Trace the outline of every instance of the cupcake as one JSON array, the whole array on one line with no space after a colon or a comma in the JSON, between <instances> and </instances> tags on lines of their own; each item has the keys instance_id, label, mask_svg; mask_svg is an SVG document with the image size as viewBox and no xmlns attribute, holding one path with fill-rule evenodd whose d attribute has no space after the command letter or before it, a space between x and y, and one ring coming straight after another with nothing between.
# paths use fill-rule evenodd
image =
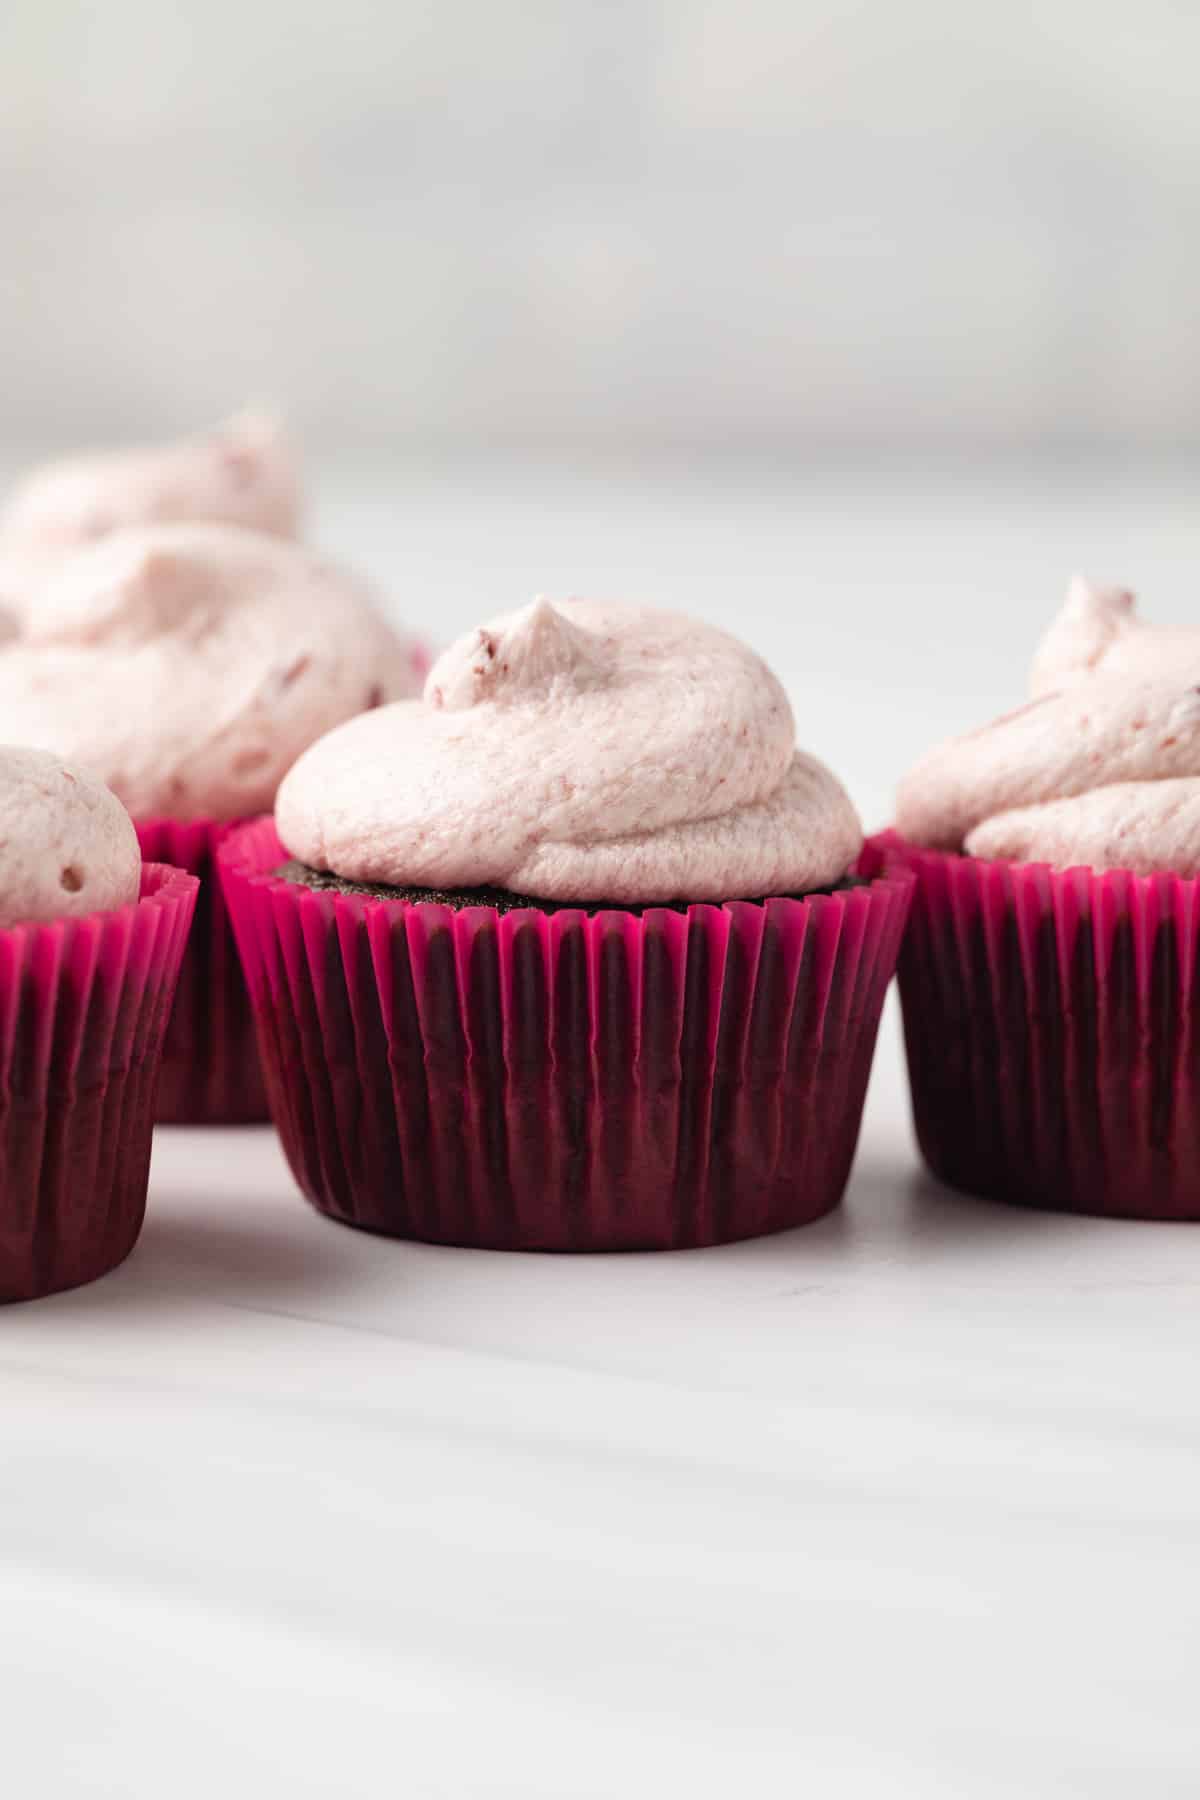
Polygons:
<instances>
[{"instance_id":1,"label":"cupcake","mask_svg":"<svg viewBox=\"0 0 1200 1800\"><path fill-rule=\"evenodd\" d=\"M110 786L133 815L146 859L181 865L202 877L196 922L168 1035L159 1116L173 1122L237 1122L267 1117L252 1020L212 861L215 844L229 822L271 806L280 778L306 745L359 710L419 690L426 659L384 623L363 583L295 542L233 526L200 523L133 527L113 532L64 559L40 590L20 638L0 647L0 713L6 735L90 769Z\"/></svg>"},{"instance_id":2,"label":"cupcake","mask_svg":"<svg viewBox=\"0 0 1200 1800\"><path fill-rule=\"evenodd\" d=\"M23 1299L88 1282L121 1262L136 1241L144 1212L158 1075L164 1036L198 886L195 876L142 862L134 826L116 798L99 782L50 755L23 748L0 748L0 1188L0 1300Z\"/></svg>"},{"instance_id":3,"label":"cupcake","mask_svg":"<svg viewBox=\"0 0 1200 1800\"><path fill-rule=\"evenodd\" d=\"M916 873L913 919L900 960L900 983L917 1133L925 1159L940 1178L974 1193L1040 1207L1168 1220L1200 1217L1200 1041L1194 1036L1200 959L1200 629L1147 627L1136 618L1131 594L1077 580L1034 661L1031 703L984 728L932 751L901 784L891 859Z\"/></svg>"},{"instance_id":4,"label":"cupcake","mask_svg":"<svg viewBox=\"0 0 1200 1800\"><path fill-rule=\"evenodd\" d=\"M208 435L162 446L95 452L61 459L35 469L18 484L0 515L0 597L9 612L21 616L56 563L78 547L126 526L201 521L233 524L285 537L297 535L301 508L299 482L294 457L278 425L267 417L245 412Z\"/></svg>"},{"instance_id":5,"label":"cupcake","mask_svg":"<svg viewBox=\"0 0 1200 1800\"><path fill-rule=\"evenodd\" d=\"M758 656L724 633L675 615L617 605L539 601L461 639L432 668L421 700L391 705L337 728L306 751L281 785L275 815L232 832L219 857L258 1025L273 1113L300 1188L331 1217L390 1235L497 1248L596 1250L700 1246L812 1221L840 1199L852 1160L879 1017L908 905L908 878L878 876L847 795L823 765L797 750L786 694Z\"/></svg>"}]
</instances>

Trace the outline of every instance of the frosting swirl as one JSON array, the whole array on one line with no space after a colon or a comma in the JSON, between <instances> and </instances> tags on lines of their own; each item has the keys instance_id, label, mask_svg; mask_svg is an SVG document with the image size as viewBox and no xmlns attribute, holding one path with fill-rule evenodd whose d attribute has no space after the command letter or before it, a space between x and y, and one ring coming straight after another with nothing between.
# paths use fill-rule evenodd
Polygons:
<instances>
[{"instance_id":1,"label":"frosting swirl","mask_svg":"<svg viewBox=\"0 0 1200 1800\"><path fill-rule=\"evenodd\" d=\"M1062 610L1033 658L1032 703L985 728L938 747L919 762L899 786L897 828L912 841L984 857L1125 869L1139 874L1165 869L1188 875L1200 873L1200 627L1149 627L1135 616L1133 597L1124 590L1097 588L1076 576Z\"/></svg>"},{"instance_id":2,"label":"frosting swirl","mask_svg":"<svg viewBox=\"0 0 1200 1800\"><path fill-rule=\"evenodd\" d=\"M606 603L539 600L458 640L430 670L423 701L394 705L341 726L304 753L281 786L275 814L281 838L291 855L352 881L466 889L492 884L547 900L606 900L624 904L769 896L826 885L843 877L862 845L860 824L842 787L823 765L795 750L793 717L781 685L757 656L731 636L678 615Z\"/></svg>"},{"instance_id":3,"label":"frosting swirl","mask_svg":"<svg viewBox=\"0 0 1200 1800\"><path fill-rule=\"evenodd\" d=\"M179 524L133 528L110 534L67 558L43 589L23 637L0 647L0 714L6 734L90 768L110 785L135 816L232 818L270 807L280 778L301 751L330 727L364 708L419 690L426 660L415 646L400 639L376 612L370 588L324 558L290 541L228 525Z\"/></svg>"},{"instance_id":4,"label":"frosting swirl","mask_svg":"<svg viewBox=\"0 0 1200 1800\"><path fill-rule=\"evenodd\" d=\"M92 452L55 461L31 471L15 489L0 517L0 592L9 603L24 611L42 580L65 553L111 531L138 524L195 521L232 523L286 537L296 536L300 511L299 480L292 451L276 422L263 416L244 412L209 435L168 445Z\"/></svg>"},{"instance_id":5,"label":"frosting swirl","mask_svg":"<svg viewBox=\"0 0 1200 1800\"><path fill-rule=\"evenodd\" d=\"M114 795L94 778L64 765L57 757L28 748L1 747L0 760L0 929L120 908L138 900L142 859L131 819Z\"/></svg>"}]
</instances>

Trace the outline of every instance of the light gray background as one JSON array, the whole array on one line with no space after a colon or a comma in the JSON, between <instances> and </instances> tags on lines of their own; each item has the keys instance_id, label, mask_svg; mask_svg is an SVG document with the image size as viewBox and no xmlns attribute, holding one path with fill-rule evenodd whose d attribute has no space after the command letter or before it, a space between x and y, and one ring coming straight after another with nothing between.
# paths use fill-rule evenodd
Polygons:
<instances>
[{"instance_id":1,"label":"light gray background","mask_svg":"<svg viewBox=\"0 0 1200 1800\"><path fill-rule=\"evenodd\" d=\"M7 0L0 17L0 348L5 436L38 444L186 426L256 393L280 401L322 445L530 444L575 449L661 446L798 451L1176 447L1196 444L1200 371L1197 344L1200 9L1188 0L1041 0L1033 8L986 0L289 0Z\"/></svg>"}]
</instances>

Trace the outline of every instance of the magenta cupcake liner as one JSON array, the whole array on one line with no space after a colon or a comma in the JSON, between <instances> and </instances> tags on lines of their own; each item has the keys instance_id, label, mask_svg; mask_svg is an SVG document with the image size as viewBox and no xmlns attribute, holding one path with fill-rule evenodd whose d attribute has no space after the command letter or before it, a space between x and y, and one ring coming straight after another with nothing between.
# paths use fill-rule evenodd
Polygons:
<instances>
[{"instance_id":1,"label":"magenta cupcake liner","mask_svg":"<svg viewBox=\"0 0 1200 1800\"><path fill-rule=\"evenodd\" d=\"M107 1272L127 1255L137 1238L144 1212L161 1050L197 892L196 878L178 870L146 864L138 903L114 912L0 931L0 1300L25 1299L81 1284Z\"/></svg>"},{"instance_id":2,"label":"magenta cupcake liner","mask_svg":"<svg viewBox=\"0 0 1200 1800\"><path fill-rule=\"evenodd\" d=\"M269 1117L252 1011L217 872L215 850L230 825L214 820L145 819L135 822L144 858L188 870L200 878L194 924L181 971L174 1010L168 1026L159 1091L159 1122L180 1124L264 1123Z\"/></svg>"},{"instance_id":3,"label":"magenta cupcake liner","mask_svg":"<svg viewBox=\"0 0 1200 1800\"><path fill-rule=\"evenodd\" d=\"M698 1246L770 1232L816 1219L840 1200L852 1161L884 993L892 974L912 884L904 874L826 896L642 913L466 909L314 891L273 874L286 855L268 819L235 830L219 852L226 895L258 1020L269 1099L295 1177L313 1205L339 1220L391 1235L493 1248L597 1250Z\"/></svg>"},{"instance_id":4,"label":"magenta cupcake liner","mask_svg":"<svg viewBox=\"0 0 1200 1800\"><path fill-rule=\"evenodd\" d=\"M1192 1022L1200 1017L1200 882L1167 874L1151 876L974 860L966 856L915 849L893 835L878 842L891 867L905 866L917 877L912 916L899 961L899 979L916 1129L922 1153L934 1173L949 1184L992 1198L1057 1210L1158 1219L1200 1219L1200 1036Z\"/></svg>"}]
</instances>

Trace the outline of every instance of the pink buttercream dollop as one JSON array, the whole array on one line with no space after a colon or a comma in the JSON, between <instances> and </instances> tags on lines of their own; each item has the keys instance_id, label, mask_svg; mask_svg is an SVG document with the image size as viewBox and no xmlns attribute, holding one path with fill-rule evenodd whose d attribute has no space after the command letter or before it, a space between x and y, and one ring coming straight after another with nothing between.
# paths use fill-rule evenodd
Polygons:
<instances>
[{"instance_id":1,"label":"pink buttercream dollop","mask_svg":"<svg viewBox=\"0 0 1200 1800\"><path fill-rule=\"evenodd\" d=\"M36 749L4 746L0 754L0 929L118 909L138 900L142 860L133 823L116 797L94 777Z\"/></svg>"},{"instance_id":2,"label":"pink buttercream dollop","mask_svg":"<svg viewBox=\"0 0 1200 1800\"><path fill-rule=\"evenodd\" d=\"M67 558L42 590L23 637L0 647L0 720L5 735L86 766L108 783L135 816L233 818L271 807L281 776L304 748L334 725L367 707L419 691L426 664L420 650L385 624L366 584L323 557L291 541L228 525L178 524L132 528L111 534Z\"/></svg>"},{"instance_id":3,"label":"pink buttercream dollop","mask_svg":"<svg viewBox=\"0 0 1200 1800\"><path fill-rule=\"evenodd\" d=\"M829 885L844 876L862 847L860 823L842 787L824 766L795 749L793 716L781 686L757 655L728 634L678 615L607 603L539 600L458 640L431 669L422 701L396 704L342 725L306 751L281 785L275 816L290 855L349 880L383 884L466 889L492 885L547 900L605 900L621 904L769 896Z\"/></svg>"},{"instance_id":4,"label":"pink buttercream dollop","mask_svg":"<svg viewBox=\"0 0 1200 1800\"><path fill-rule=\"evenodd\" d=\"M1148 627L1137 618L1132 595L1121 589L1095 587L1076 576L1062 610L1033 659L1032 702L991 725L934 749L911 770L898 789L897 826L913 842L983 857L1149 872L1200 873L1200 627Z\"/></svg>"},{"instance_id":5,"label":"pink buttercream dollop","mask_svg":"<svg viewBox=\"0 0 1200 1800\"><path fill-rule=\"evenodd\" d=\"M234 524L284 537L296 536L301 512L300 485L294 454L277 422L264 415L243 412L210 434L165 445L90 452L54 461L31 471L17 486L0 516L0 597L21 615L34 603L38 589L63 555L116 529L153 523L205 521Z\"/></svg>"}]
</instances>

